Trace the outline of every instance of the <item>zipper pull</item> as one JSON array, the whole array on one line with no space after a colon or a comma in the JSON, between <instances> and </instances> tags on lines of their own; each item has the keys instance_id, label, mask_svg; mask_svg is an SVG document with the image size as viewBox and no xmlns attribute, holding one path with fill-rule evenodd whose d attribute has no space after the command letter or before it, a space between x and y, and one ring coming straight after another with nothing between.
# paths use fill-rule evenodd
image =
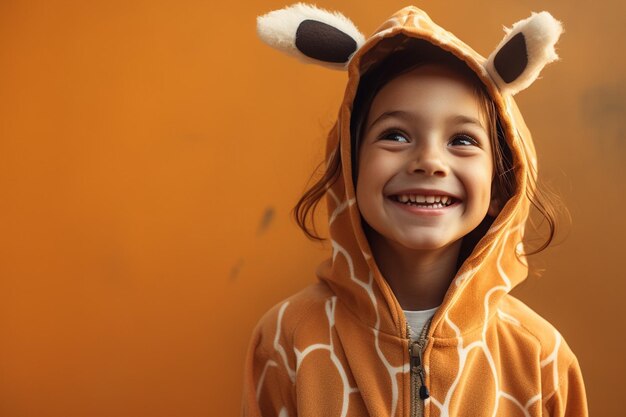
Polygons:
<instances>
[{"instance_id":1,"label":"zipper pull","mask_svg":"<svg viewBox=\"0 0 626 417\"><path fill-rule=\"evenodd\" d=\"M424 372L422 364L422 354L420 346L417 342L412 342L410 351L411 359L411 370L419 375L421 384L419 393L420 399L424 400L430 397L429 391L425 384L424 377Z\"/></svg>"},{"instance_id":2,"label":"zipper pull","mask_svg":"<svg viewBox=\"0 0 626 417\"><path fill-rule=\"evenodd\" d=\"M422 382L422 386L420 388L420 392L419 394L421 399L424 400L425 400L430 397L429 391L424 382L424 380L422 375L420 372L420 378Z\"/></svg>"},{"instance_id":3,"label":"zipper pull","mask_svg":"<svg viewBox=\"0 0 626 417\"><path fill-rule=\"evenodd\" d=\"M420 393L420 397L423 401L424 400L430 397L429 391L426 385L425 386L424 375L424 370L422 364L422 352L421 347L418 351L419 353L419 359L420 363L419 370L419 374L421 382Z\"/></svg>"}]
</instances>

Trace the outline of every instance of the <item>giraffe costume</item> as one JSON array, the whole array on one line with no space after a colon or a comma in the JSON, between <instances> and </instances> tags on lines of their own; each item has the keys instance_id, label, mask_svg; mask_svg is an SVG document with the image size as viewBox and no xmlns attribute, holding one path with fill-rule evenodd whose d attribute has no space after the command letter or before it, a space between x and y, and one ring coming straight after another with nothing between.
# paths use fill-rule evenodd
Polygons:
<instances>
[{"instance_id":1,"label":"giraffe costume","mask_svg":"<svg viewBox=\"0 0 626 417\"><path fill-rule=\"evenodd\" d=\"M338 416L422 416L588 416L585 391L578 360L560 334L552 325L508 292L527 277L528 268L521 243L529 210L527 175L537 176L536 154L531 137L512 96L532 84L546 64L558 59L553 48L563 28L548 12L536 13L506 29L504 38L487 59L432 21L424 11L410 5L396 12L366 39L348 18L340 14L300 3L258 17L257 33L266 44L306 62L348 71L348 81L337 121L328 135L326 158L340 145L342 174L327 192L332 256L317 268L318 281L273 307L260 320L253 333L245 364L242 415L251 417ZM377 61L415 41L428 43L449 52L464 61L483 82L496 107L512 155L516 184L515 191L465 260L450 285L442 303L417 345L409 337L409 330L403 310L375 263L363 230L352 181L350 127L352 105L361 75Z\"/></svg>"}]
</instances>

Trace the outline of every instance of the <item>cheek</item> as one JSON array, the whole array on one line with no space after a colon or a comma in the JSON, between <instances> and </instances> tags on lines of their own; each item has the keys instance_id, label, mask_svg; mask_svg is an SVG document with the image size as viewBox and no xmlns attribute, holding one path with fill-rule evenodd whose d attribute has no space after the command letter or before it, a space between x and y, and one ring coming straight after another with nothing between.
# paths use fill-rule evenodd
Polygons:
<instances>
[{"instance_id":1,"label":"cheek","mask_svg":"<svg viewBox=\"0 0 626 417\"><path fill-rule=\"evenodd\" d=\"M375 151L363 152L359 164L359 175L367 176L371 178L380 180L383 178L388 178L398 167L398 162L394 155L379 150Z\"/></svg>"},{"instance_id":2,"label":"cheek","mask_svg":"<svg viewBox=\"0 0 626 417\"><path fill-rule=\"evenodd\" d=\"M358 164L358 169L356 191L356 195L357 203L361 208L366 210L369 207L377 204L383 192L387 176L385 172L385 164L375 153L365 151L361 153Z\"/></svg>"},{"instance_id":3,"label":"cheek","mask_svg":"<svg viewBox=\"0 0 626 417\"><path fill-rule=\"evenodd\" d=\"M358 189L367 189L372 187L373 183L376 179L375 173L377 169L376 162L375 158L371 158L371 153L365 151L360 154L358 163L357 186Z\"/></svg>"},{"instance_id":4,"label":"cheek","mask_svg":"<svg viewBox=\"0 0 626 417\"><path fill-rule=\"evenodd\" d=\"M473 187L479 198L481 202L489 203L491 196L491 191L493 182L492 177L492 173L487 164L487 167L483 166L482 170L475 171L475 174L473 178Z\"/></svg>"},{"instance_id":5,"label":"cheek","mask_svg":"<svg viewBox=\"0 0 626 417\"><path fill-rule=\"evenodd\" d=\"M464 167L459 173L463 178L462 180L469 193L470 192L480 201L489 200L491 195L492 182L492 175L491 167L488 161L478 161Z\"/></svg>"}]
</instances>

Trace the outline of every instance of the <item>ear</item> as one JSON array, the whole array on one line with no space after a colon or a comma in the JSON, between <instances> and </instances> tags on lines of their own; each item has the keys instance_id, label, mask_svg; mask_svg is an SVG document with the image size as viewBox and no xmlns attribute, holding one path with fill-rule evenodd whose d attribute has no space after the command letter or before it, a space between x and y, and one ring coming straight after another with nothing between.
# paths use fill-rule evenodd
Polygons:
<instances>
[{"instance_id":1,"label":"ear","mask_svg":"<svg viewBox=\"0 0 626 417\"><path fill-rule=\"evenodd\" d=\"M353 54L361 47L365 40L364 36L349 19L338 12L332 12L302 3L298 3L291 6L257 17L257 34L263 42L280 51L298 58L305 63L313 63L334 69L345 70Z\"/></svg>"},{"instance_id":2,"label":"ear","mask_svg":"<svg viewBox=\"0 0 626 417\"><path fill-rule=\"evenodd\" d=\"M492 181L491 194L491 198L487 213L490 217L496 218L500 212L502 207L498 193L496 187L495 182Z\"/></svg>"},{"instance_id":3,"label":"ear","mask_svg":"<svg viewBox=\"0 0 626 417\"><path fill-rule=\"evenodd\" d=\"M501 91L513 95L526 88L534 82L545 65L559 59L555 51L554 46L563 30L561 22L553 18L550 13L543 11L539 13L532 12L531 16L514 24L511 29L503 28L507 34L487 60L486 69Z\"/></svg>"},{"instance_id":4,"label":"ear","mask_svg":"<svg viewBox=\"0 0 626 417\"><path fill-rule=\"evenodd\" d=\"M497 217L501 210L499 200L497 197L492 197L491 201L490 202L487 214L492 217L495 218Z\"/></svg>"}]
</instances>

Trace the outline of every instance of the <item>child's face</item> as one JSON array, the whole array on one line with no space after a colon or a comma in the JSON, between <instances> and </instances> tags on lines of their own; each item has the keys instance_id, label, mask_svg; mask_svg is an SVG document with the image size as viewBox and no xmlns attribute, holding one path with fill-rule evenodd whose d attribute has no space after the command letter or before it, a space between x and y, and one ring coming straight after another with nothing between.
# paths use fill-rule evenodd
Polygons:
<instances>
[{"instance_id":1,"label":"child's face","mask_svg":"<svg viewBox=\"0 0 626 417\"><path fill-rule=\"evenodd\" d=\"M356 195L358 207L364 219L374 231L374 238L383 239L388 243L416 250L431 250L441 248L457 242L479 225L487 213L493 216L497 214L495 204L490 206L493 169L492 152L486 120L480 109L480 103L469 81L445 67L430 65L417 68L394 79L384 86L373 100L364 129L359 154ZM440 190L434 195L448 195L456 197L452 205L443 208L403 203L398 200L431 194L422 190ZM380 117L383 113L401 111L408 113Z\"/></svg>"}]
</instances>

